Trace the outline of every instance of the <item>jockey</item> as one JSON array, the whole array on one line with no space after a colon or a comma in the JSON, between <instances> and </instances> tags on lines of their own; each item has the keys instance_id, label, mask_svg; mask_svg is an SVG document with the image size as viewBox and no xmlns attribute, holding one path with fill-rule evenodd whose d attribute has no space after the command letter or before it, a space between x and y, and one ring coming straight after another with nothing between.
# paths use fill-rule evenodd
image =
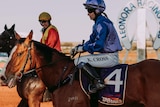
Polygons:
<instances>
[{"instance_id":1,"label":"jockey","mask_svg":"<svg viewBox=\"0 0 160 107\"><path fill-rule=\"evenodd\" d=\"M51 23L51 19L52 19L50 14L47 12L42 12L41 14L40 12L39 19L38 17L41 27L42 25L42 36L40 42L48 46L57 50L57 51L61 51L61 44L59 34L57 28L52 24ZM44 99L45 101L49 101L51 98L50 94L48 90L48 89L46 90L44 95L45 95Z\"/></svg>"},{"instance_id":2,"label":"jockey","mask_svg":"<svg viewBox=\"0 0 160 107\"><path fill-rule=\"evenodd\" d=\"M39 16L39 20L40 24L43 28L42 29L42 34L41 43L45 44L46 45L59 51L61 51L61 46L59 34L57 28L53 25L51 23L51 16L50 14L46 12L42 12Z\"/></svg>"},{"instance_id":3,"label":"jockey","mask_svg":"<svg viewBox=\"0 0 160 107\"><path fill-rule=\"evenodd\" d=\"M83 44L81 45L75 46L70 52L71 55L73 56L79 52L88 52L91 54L83 56L82 56L74 60L75 65L79 67L80 69L84 69L89 77L93 83L89 85L89 91L90 93L94 93L98 90L104 88L105 86L104 82L100 79L100 77L97 72L93 67L112 67L118 64L119 64L119 60L118 51L121 51L122 49L118 35L113 24L104 12L105 8L106 8L105 4L103 0L87 0L86 3L83 4L88 12L88 16L91 17L89 18L95 22L93 26L93 30L90 36L90 39Z\"/></svg>"}]
</instances>

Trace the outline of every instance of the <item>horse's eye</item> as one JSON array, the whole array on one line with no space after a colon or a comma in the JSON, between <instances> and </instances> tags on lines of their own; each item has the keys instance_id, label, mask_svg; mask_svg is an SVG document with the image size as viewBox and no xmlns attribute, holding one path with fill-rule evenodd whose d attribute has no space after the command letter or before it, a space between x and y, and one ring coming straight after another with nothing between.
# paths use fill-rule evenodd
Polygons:
<instances>
[{"instance_id":1,"label":"horse's eye","mask_svg":"<svg viewBox=\"0 0 160 107\"><path fill-rule=\"evenodd\" d=\"M17 53L17 56L21 56L23 53L24 52L21 52Z\"/></svg>"}]
</instances>

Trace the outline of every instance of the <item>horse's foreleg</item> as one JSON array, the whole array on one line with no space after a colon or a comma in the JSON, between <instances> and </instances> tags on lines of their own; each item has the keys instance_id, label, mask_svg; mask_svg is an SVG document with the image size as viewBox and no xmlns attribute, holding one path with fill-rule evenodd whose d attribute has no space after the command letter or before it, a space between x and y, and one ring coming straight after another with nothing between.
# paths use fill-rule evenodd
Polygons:
<instances>
[{"instance_id":1,"label":"horse's foreleg","mask_svg":"<svg viewBox=\"0 0 160 107\"><path fill-rule=\"evenodd\" d=\"M31 92L28 97L28 101L29 107L40 107L40 103L42 102L43 96L45 90L42 88L35 88L34 91Z\"/></svg>"},{"instance_id":2,"label":"horse's foreleg","mask_svg":"<svg viewBox=\"0 0 160 107\"><path fill-rule=\"evenodd\" d=\"M43 102L51 101L52 100L51 96L52 94L47 90L49 89L46 89L43 96Z\"/></svg>"},{"instance_id":3,"label":"horse's foreleg","mask_svg":"<svg viewBox=\"0 0 160 107\"><path fill-rule=\"evenodd\" d=\"M30 96L29 95L28 102L29 107L40 107L41 99L42 98Z\"/></svg>"},{"instance_id":4,"label":"horse's foreleg","mask_svg":"<svg viewBox=\"0 0 160 107\"><path fill-rule=\"evenodd\" d=\"M21 99L21 100L17 107L29 107L27 100L23 99Z\"/></svg>"}]
</instances>

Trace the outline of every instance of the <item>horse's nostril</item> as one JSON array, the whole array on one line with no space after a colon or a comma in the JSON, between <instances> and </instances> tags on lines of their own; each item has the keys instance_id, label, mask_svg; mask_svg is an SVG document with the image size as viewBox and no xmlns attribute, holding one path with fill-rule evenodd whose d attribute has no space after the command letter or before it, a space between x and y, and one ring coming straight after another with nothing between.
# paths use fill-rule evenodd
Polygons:
<instances>
[{"instance_id":1,"label":"horse's nostril","mask_svg":"<svg viewBox=\"0 0 160 107\"><path fill-rule=\"evenodd\" d=\"M0 79L4 81L7 79L3 76L1 76Z\"/></svg>"}]
</instances>

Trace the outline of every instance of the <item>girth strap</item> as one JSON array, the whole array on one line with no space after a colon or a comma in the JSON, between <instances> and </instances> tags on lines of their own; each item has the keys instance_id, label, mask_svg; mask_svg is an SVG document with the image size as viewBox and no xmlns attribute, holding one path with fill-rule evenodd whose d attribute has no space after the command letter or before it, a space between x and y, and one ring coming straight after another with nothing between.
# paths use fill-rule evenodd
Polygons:
<instances>
[{"instance_id":1,"label":"girth strap","mask_svg":"<svg viewBox=\"0 0 160 107\"><path fill-rule=\"evenodd\" d=\"M69 83L72 78L73 78L73 74L69 74L65 79L59 82L56 86L48 87L49 92L53 92L54 91L60 87L65 85L65 84Z\"/></svg>"}]
</instances>

